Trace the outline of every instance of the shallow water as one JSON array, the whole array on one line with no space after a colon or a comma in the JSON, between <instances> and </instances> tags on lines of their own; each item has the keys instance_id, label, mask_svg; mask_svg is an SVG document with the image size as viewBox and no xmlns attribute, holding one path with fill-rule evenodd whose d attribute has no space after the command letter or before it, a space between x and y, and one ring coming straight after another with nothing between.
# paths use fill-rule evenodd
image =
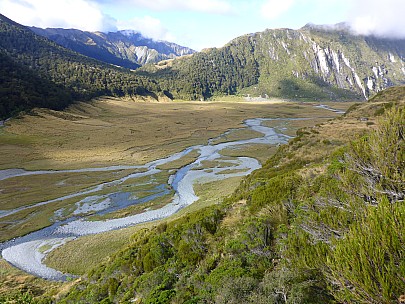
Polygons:
<instances>
[{"instance_id":1,"label":"shallow water","mask_svg":"<svg viewBox=\"0 0 405 304\"><path fill-rule=\"evenodd\" d=\"M42 261L47 253L66 242L84 235L100 233L134 225L145 222L166 218L198 200L192 186L197 182L203 183L238 176L244 176L261 167L260 163L256 159L247 157L238 157L223 159L220 153L222 149L252 144L264 144L273 145L286 143L291 137L279 132L274 128L267 127L262 125L263 121L276 120L282 121L297 120L292 118L280 119L271 119L258 118L245 120L245 127L260 133L262 137L216 144L211 144L216 140L223 138L223 135L209 141L207 145L193 146L171 156L139 166L114 166L102 168L87 168L75 170L49 171L27 171L19 169L0 170L0 180L18 176L66 173L96 172L124 170L145 171L133 173L119 179L51 200L7 211L0 210L0 218L30 208L50 204L70 198L89 195L85 198L80 200L75 204L75 209L66 220L57 221L66 210L61 209L56 212L54 217L55 223L48 227L19 238L0 244L3 258L15 266L25 271L40 277L52 280L65 280L67 275L43 265ZM199 155L194 162L181 168L164 183L156 185L147 196L138 199L135 192L114 192L98 196L96 193L114 186L120 185L129 180L148 176L152 178L156 174L162 172L157 167L179 159L193 151L197 151ZM171 202L163 207L155 210L147 210L143 213L115 219L99 220L88 221L89 213L97 215L106 215L132 205L145 203L169 194L171 190L175 192ZM206 161L217 161L221 160L221 167L217 167L201 169L201 162ZM40 248L50 248L44 252ZM229 130L226 135L233 131Z\"/></svg>"}]
</instances>

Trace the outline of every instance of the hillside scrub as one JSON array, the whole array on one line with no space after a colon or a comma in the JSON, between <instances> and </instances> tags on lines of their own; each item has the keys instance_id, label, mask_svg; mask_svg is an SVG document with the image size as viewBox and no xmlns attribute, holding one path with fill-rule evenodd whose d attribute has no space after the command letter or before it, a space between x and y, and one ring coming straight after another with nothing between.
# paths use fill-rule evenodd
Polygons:
<instances>
[{"instance_id":1,"label":"hillside scrub","mask_svg":"<svg viewBox=\"0 0 405 304\"><path fill-rule=\"evenodd\" d=\"M291 268L296 267L302 270L318 269L325 278L331 295L340 302L383 303L395 303L405 288L403 257L405 252L403 226L405 178L404 173L404 128L405 112L403 108L390 110L380 122L376 130L354 142L337 156L332 162L327 180L321 177L323 189L299 208L300 215L295 219L296 226L291 231L290 237L284 243L286 255L291 262Z\"/></svg>"},{"instance_id":2,"label":"hillside scrub","mask_svg":"<svg viewBox=\"0 0 405 304\"><path fill-rule=\"evenodd\" d=\"M376 128L349 144L340 148L323 160L317 157L311 163L298 161L290 151L297 151L296 145L310 142L308 137L322 134L303 134L301 139L283 147L260 169L245 179L234 194L221 203L168 223L163 223L150 230L144 230L134 235L131 243L104 264L94 269L62 299L62 303L92 302L113 303L123 302L148 303L350 303L396 303L405 289L404 240L403 202L404 178L404 106L399 104L390 110L379 120ZM378 179L370 177L370 172L378 172ZM320 173L314 176L315 169Z\"/></svg>"},{"instance_id":3,"label":"hillside scrub","mask_svg":"<svg viewBox=\"0 0 405 304\"><path fill-rule=\"evenodd\" d=\"M131 303L396 303L404 289L404 223L401 216L404 211L403 192L404 188L404 107L403 102L393 102L391 108L386 108L386 102L361 104L344 117L315 126L302 129L296 139L281 147L260 169L243 179L234 193L222 201L187 213L174 219L163 221L138 229L124 246L61 293L45 294L30 293L25 289L4 295L4 299L27 299L28 303ZM384 114L374 117L378 108L384 108ZM367 117L372 125L359 121L360 117ZM378 179L370 177L369 172L378 172ZM35 290L35 286L28 285L28 290Z\"/></svg>"}]
</instances>

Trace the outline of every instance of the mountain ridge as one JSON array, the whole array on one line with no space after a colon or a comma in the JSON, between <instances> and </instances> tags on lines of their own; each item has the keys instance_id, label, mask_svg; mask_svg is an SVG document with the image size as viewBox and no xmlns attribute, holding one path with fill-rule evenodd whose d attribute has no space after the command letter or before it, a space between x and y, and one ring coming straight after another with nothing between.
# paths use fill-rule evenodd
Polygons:
<instances>
[{"instance_id":1,"label":"mountain ridge","mask_svg":"<svg viewBox=\"0 0 405 304\"><path fill-rule=\"evenodd\" d=\"M235 38L221 48L206 49L188 58L182 58L168 65L161 64L157 67L146 66L137 71L140 74L159 81L167 90L173 91L177 98L208 99L220 94L232 95L236 94L260 96L285 97L293 99L306 99L310 98L329 99L367 99L385 88L405 83L405 39L394 39L353 35L343 23L331 30L322 26L308 25L298 30L286 29L268 29L262 32L248 34Z\"/></svg>"},{"instance_id":2,"label":"mountain ridge","mask_svg":"<svg viewBox=\"0 0 405 304\"><path fill-rule=\"evenodd\" d=\"M85 100L104 95L116 96L133 95L148 95L158 100L158 94L162 93L157 83L144 77L135 75L129 70L93 59L63 47L48 39L38 35L26 27L15 22L0 14L0 53L4 59L0 65L2 78L0 101L0 118L7 118L23 110L29 110L35 107L47 107L53 109L62 109L74 101Z\"/></svg>"},{"instance_id":3,"label":"mountain ridge","mask_svg":"<svg viewBox=\"0 0 405 304\"><path fill-rule=\"evenodd\" d=\"M188 47L184 47L174 43L160 40L155 40L145 37L141 33L131 30L123 30L115 32L92 32L75 29L49 28L44 29L36 27L29 27L32 31L53 41L65 47L92 58L108 63L121 66L126 68L135 69L147 63L156 63L162 60L172 59L180 56L192 54L196 52Z\"/></svg>"}]
</instances>

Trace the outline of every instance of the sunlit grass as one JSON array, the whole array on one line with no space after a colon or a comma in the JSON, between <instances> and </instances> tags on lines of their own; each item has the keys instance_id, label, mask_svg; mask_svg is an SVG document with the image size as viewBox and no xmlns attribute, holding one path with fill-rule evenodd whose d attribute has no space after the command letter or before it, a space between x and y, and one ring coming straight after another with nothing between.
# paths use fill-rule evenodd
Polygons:
<instances>
[{"instance_id":1,"label":"sunlit grass","mask_svg":"<svg viewBox=\"0 0 405 304\"><path fill-rule=\"evenodd\" d=\"M74 105L64 112L56 112L48 110L37 110L36 114L9 121L0 134L0 168L49 169L63 169L97 167L117 165L137 165L171 155L193 145L206 144L210 138L216 138L230 129L239 129L220 139L217 143L256 137L257 133L243 129L243 121L250 118L303 117L312 117L312 125L326 120L317 117L334 117L339 116L331 111L314 108L312 104L253 102L175 102L162 104L138 102L109 98L91 102ZM1 209L12 208L50 199L69 193L74 193L101 182L111 181L125 175L128 171L76 174L61 174L23 177L0 182L2 191L0 195ZM48 261L57 260L56 268L69 268L69 272L77 273L88 269L126 243L134 230L157 223L149 223L135 227L98 235L81 238L62 246L51 253ZM49 226L57 210L63 209L62 217L68 217L75 209L74 204L85 197L79 197L26 210L2 219L0 223L0 240L10 239ZM198 156L197 152L193 152L180 159L159 167L163 172L154 176L128 180L124 183L90 194L101 195L117 192L134 192L137 197L145 197L156 184L167 182L168 177L181 167L194 161ZM232 178L211 183L195 185L195 190L201 199L168 219L173 219L219 201L235 189L241 178ZM248 145L221 151L225 158L236 156L256 157L262 163L275 152L276 147L263 145ZM162 199L118 211L108 217L119 217L138 213L147 208L157 208L170 201L170 194ZM220 160L210 163L205 161L200 169L207 169L212 166L226 167ZM301 126L294 123L285 126L287 134L291 134ZM338 106L347 108L352 104L346 103ZM50 185L45 189L44 184ZM63 258L56 257L64 254ZM83 263L89 264L84 268Z\"/></svg>"}]
</instances>

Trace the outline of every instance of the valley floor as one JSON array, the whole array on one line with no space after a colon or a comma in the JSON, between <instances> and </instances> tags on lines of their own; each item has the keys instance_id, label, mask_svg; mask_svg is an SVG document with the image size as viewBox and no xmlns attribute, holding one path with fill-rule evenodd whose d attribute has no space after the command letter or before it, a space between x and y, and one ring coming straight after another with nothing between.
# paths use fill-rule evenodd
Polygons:
<instances>
[{"instance_id":1,"label":"valley floor","mask_svg":"<svg viewBox=\"0 0 405 304\"><path fill-rule=\"evenodd\" d=\"M141 177L145 169L141 165L171 155L192 146L210 143L216 145L233 141L250 140L257 137L258 131L244 128L243 121L253 118L272 118L262 123L288 136L294 136L298 129L324 122L341 114L317 103L227 102L199 103L195 102L157 103L136 102L119 99L106 98L72 106L66 111L34 110L31 114L9 121L0 130L0 166L2 175L0 180L2 215L0 239L4 241L48 226L55 220L57 211L61 221L77 211L72 206L85 197L68 195L122 178L135 170ZM53 267L74 273L83 273L126 243L130 235L141 227L135 227L99 235L80 238L52 252L47 262ZM200 200L177 215L209 205L232 193L241 179L235 177L218 182L211 186L206 182L202 188L195 187ZM237 156L253 157L262 163L276 151L276 144L245 144L237 149L225 149L221 152L224 159ZM154 176L154 180L166 180L169 174L196 160L198 155L189 154L160 166L167 174ZM137 208L130 207L114 213L111 217L118 218L142 212L147 209L160 207L169 202L172 193L162 199ZM153 190L148 180L136 180L138 186L126 185L141 197ZM67 195L49 208L40 206L26 210L26 206L54 200L62 195ZM51 174L25 174L27 170L62 170ZM346 110L352 103L330 103L329 107ZM204 169L221 167L221 162L201 163ZM105 166L123 166L113 170L101 170ZM4 215L11 210L17 210L12 215ZM51 248L42 248L43 253Z\"/></svg>"}]
</instances>

